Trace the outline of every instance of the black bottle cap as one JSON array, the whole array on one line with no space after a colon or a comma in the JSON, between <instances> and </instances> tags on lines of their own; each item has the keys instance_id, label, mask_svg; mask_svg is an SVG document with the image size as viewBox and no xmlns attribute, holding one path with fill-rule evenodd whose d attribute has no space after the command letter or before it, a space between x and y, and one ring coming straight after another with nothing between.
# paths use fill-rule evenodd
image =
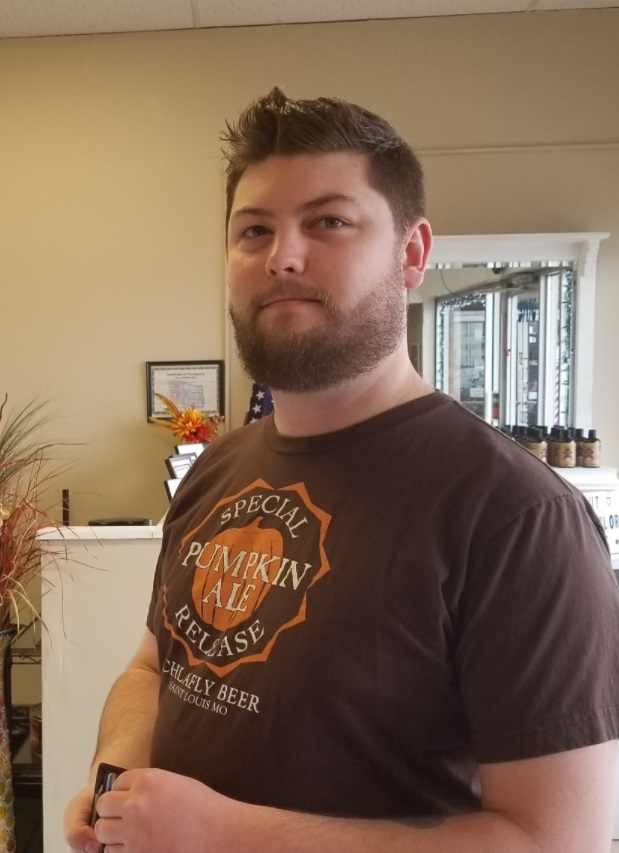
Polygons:
<instances>
[{"instance_id":1,"label":"black bottle cap","mask_svg":"<svg viewBox=\"0 0 619 853\"><path fill-rule=\"evenodd\" d=\"M591 441L598 441L597 437L596 430L592 429L588 431L588 440Z\"/></svg>"}]
</instances>

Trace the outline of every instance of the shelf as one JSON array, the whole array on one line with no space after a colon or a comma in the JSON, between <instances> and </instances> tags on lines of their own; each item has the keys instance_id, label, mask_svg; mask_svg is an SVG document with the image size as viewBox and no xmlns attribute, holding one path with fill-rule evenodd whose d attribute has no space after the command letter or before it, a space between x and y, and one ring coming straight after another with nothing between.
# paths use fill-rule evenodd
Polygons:
<instances>
[{"instance_id":1,"label":"shelf","mask_svg":"<svg viewBox=\"0 0 619 853\"><path fill-rule=\"evenodd\" d=\"M41 660L41 648L40 639L37 643L37 626L34 620L30 620L21 624L17 630L11 644L11 657L14 662L20 664L39 664ZM20 639L23 644L23 642L30 643L27 645L20 645Z\"/></svg>"},{"instance_id":2,"label":"shelf","mask_svg":"<svg viewBox=\"0 0 619 853\"><path fill-rule=\"evenodd\" d=\"M42 789L42 761L32 753L30 738L30 718L25 712L27 706L12 707L11 724L12 779L15 796L40 796Z\"/></svg>"},{"instance_id":3,"label":"shelf","mask_svg":"<svg viewBox=\"0 0 619 853\"><path fill-rule=\"evenodd\" d=\"M26 663L29 664L40 664L41 660L41 651L40 647L30 647L32 648L24 647L12 647L11 654L12 662L20 664Z\"/></svg>"}]
</instances>

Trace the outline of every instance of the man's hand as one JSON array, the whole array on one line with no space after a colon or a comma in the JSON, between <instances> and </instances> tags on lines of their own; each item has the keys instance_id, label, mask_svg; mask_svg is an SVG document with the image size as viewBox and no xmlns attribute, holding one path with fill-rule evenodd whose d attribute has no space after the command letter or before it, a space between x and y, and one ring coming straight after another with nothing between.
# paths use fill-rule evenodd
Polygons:
<instances>
[{"instance_id":1,"label":"man's hand","mask_svg":"<svg viewBox=\"0 0 619 853\"><path fill-rule=\"evenodd\" d=\"M218 794L196 780L158 769L133 769L121 774L114 784L112 791L102 795L98 801L99 818L95 826L95 837L112 852L118 849L125 853L169 853L177 850L186 853L201 853L225 849L217 835L217 827L226 825L226 813L234 810L235 802Z\"/></svg>"},{"instance_id":2,"label":"man's hand","mask_svg":"<svg viewBox=\"0 0 619 853\"><path fill-rule=\"evenodd\" d=\"M98 853L100 846L96 839L94 832L89 823L93 798L93 788L87 787L80 791L71 801L66 810L64 820L64 831L67 842L74 853Z\"/></svg>"}]
</instances>

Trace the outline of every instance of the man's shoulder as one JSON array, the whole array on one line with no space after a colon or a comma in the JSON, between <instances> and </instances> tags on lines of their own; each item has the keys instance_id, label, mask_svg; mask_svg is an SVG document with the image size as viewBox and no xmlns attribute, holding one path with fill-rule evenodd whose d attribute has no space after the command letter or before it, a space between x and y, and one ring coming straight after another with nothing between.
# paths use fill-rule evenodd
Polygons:
<instances>
[{"instance_id":1,"label":"man's shoulder","mask_svg":"<svg viewBox=\"0 0 619 853\"><path fill-rule=\"evenodd\" d=\"M436 406L411 433L411 444L408 455L411 463L430 491L435 490L439 502L445 501L451 506L459 505L474 515L483 507L490 512L502 514L508 517L553 499L567 499L569 503L583 504L584 499L581 493L554 470L508 436L467 410L458 403L447 398L450 405Z\"/></svg>"}]
</instances>

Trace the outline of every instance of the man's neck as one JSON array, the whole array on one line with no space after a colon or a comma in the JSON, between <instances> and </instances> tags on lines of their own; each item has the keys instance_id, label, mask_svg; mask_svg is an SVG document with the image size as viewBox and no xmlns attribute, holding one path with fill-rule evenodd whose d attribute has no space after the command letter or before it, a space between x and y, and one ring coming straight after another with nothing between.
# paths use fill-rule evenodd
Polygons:
<instances>
[{"instance_id":1,"label":"man's neck","mask_svg":"<svg viewBox=\"0 0 619 853\"><path fill-rule=\"evenodd\" d=\"M320 391L297 394L278 391L273 391L275 407L275 424L280 434L291 437L305 437L333 432L363 421L406 402L433 393L434 389L416 373L410 362L405 348L401 348L372 371L340 386Z\"/></svg>"}]
</instances>

